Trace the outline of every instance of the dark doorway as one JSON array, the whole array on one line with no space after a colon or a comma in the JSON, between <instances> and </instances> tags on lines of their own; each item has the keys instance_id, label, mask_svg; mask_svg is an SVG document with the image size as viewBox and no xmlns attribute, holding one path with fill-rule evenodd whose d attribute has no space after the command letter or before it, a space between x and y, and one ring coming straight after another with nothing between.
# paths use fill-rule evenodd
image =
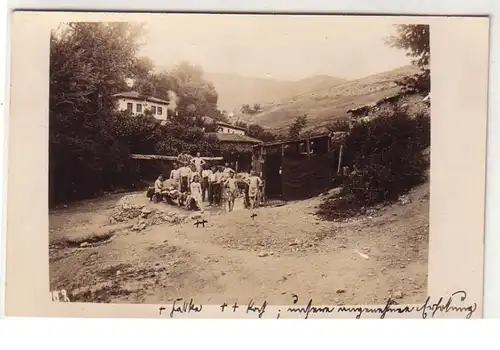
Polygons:
<instances>
[{"instance_id":1,"label":"dark doorway","mask_svg":"<svg viewBox=\"0 0 500 350\"><path fill-rule=\"evenodd\" d=\"M281 197L283 193L282 180L282 173L281 169L282 165L282 157L280 152L275 152L277 153L267 154L265 161L264 176L266 183L266 196L270 198L276 198Z\"/></svg>"}]
</instances>

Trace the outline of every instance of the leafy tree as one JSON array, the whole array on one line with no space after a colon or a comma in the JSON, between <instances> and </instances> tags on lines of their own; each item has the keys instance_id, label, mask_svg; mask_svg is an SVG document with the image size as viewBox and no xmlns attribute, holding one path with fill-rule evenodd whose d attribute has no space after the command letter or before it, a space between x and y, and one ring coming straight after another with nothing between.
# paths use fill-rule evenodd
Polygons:
<instances>
[{"instance_id":1,"label":"leafy tree","mask_svg":"<svg viewBox=\"0 0 500 350\"><path fill-rule=\"evenodd\" d=\"M388 38L387 42L390 46L401 49L406 50L408 56L415 58L413 62L415 64L422 68L427 68L430 62L430 25L409 25L403 24L401 25L396 25L396 34Z\"/></svg>"},{"instance_id":2,"label":"leafy tree","mask_svg":"<svg viewBox=\"0 0 500 350\"><path fill-rule=\"evenodd\" d=\"M259 113L262 111L260 104L254 104L254 106L252 107L248 104L244 104L240 109L240 110L243 114L247 114L252 115Z\"/></svg>"},{"instance_id":3,"label":"leafy tree","mask_svg":"<svg viewBox=\"0 0 500 350\"><path fill-rule=\"evenodd\" d=\"M62 201L79 199L99 195L102 191L132 187L139 179L157 177L159 169L154 162L139 163L130 159L130 153L155 154L175 154L182 150L193 152L199 151L205 154L221 154L221 146L215 138L204 133L197 120L190 115L187 108L166 125L161 125L152 115L146 114L132 117L128 112L117 112L114 94L128 89L127 79L133 79L143 94L148 95L154 93L164 99L168 99L168 91L180 87L178 76L174 79L168 74L153 74L151 62L136 57L142 27L127 23L71 23L63 31L51 33L49 114L50 122L49 163L50 199L52 204ZM196 92L193 104L202 110L216 107L216 92L205 88L206 82L196 84L188 84L188 90ZM183 97L191 95L185 93Z\"/></svg>"},{"instance_id":4,"label":"leafy tree","mask_svg":"<svg viewBox=\"0 0 500 350\"><path fill-rule=\"evenodd\" d=\"M289 130L288 135L290 140L298 139L300 136L300 134L307 124L307 115L297 116L294 122L289 128Z\"/></svg>"},{"instance_id":5,"label":"leafy tree","mask_svg":"<svg viewBox=\"0 0 500 350\"><path fill-rule=\"evenodd\" d=\"M173 69L169 74L172 80L173 89L179 97L179 102L177 108L179 112L188 115L206 115L212 117L216 117L220 116L220 112L217 108L218 95L213 84L203 78L203 71L199 66L192 65L187 62L182 62Z\"/></svg>"},{"instance_id":6,"label":"leafy tree","mask_svg":"<svg viewBox=\"0 0 500 350\"><path fill-rule=\"evenodd\" d=\"M113 130L109 130L107 117L115 113L115 100L113 95L127 88L126 79L133 77L132 71L136 61L135 56L138 49L138 39L141 34L141 27L127 23L87 23L70 23L60 32L51 32L49 107L50 134L49 153L49 172L51 200L55 201L94 194L98 191L110 187L112 179L127 161L125 145L114 138ZM109 148L115 150L111 154Z\"/></svg>"},{"instance_id":7,"label":"leafy tree","mask_svg":"<svg viewBox=\"0 0 500 350\"><path fill-rule=\"evenodd\" d=\"M399 85L403 87L403 91L414 91L424 93L428 93L430 90L430 71L429 67L430 61L430 25L396 25L396 34L389 37L386 42L390 46L407 51L407 55L414 58L413 63L421 69L421 73L413 75L414 76L404 78L396 82Z\"/></svg>"}]
</instances>

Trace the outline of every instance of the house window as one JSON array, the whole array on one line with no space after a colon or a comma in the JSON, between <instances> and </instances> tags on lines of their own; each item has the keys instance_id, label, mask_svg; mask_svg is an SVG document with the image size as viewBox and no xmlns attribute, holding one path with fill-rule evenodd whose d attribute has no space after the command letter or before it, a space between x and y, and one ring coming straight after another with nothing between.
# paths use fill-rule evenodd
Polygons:
<instances>
[{"instance_id":1,"label":"house window","mask_svg":"<svg viewBox=\"0 0 500 350\"><path fill-rule=\"evenodd\" d=\"M136 107L136 112L138 113L142 113L142 104L137 104Z\"/></svg>"},{"instance_id":2,"label":"house window","mask_svg":"<svg viewBox=\"0 0 500 350\"><path fill-rule=\"evenodd\" d=\"M151 109L152 114L155 115L156 113L156 106L152 106Z\"/></svg>"},{"instance_id":3,"label":"house window","mask_svg":"<svg viewBox=\"0 0 500 350\"><path fill-rule=\"evenodd\" d=\"M158 107L158 115L162 115L162 107Z\"/></svg>"},{"instance_id":4,"label":"house window","mask_svg":"<svg viewBox=\"0 0 500 350\"><path fill-rule=\"evenodd\" d=\"M133 103L127 103L127 110L128 112L132 112L133 110Z\"/></svg>"}]
</instances>

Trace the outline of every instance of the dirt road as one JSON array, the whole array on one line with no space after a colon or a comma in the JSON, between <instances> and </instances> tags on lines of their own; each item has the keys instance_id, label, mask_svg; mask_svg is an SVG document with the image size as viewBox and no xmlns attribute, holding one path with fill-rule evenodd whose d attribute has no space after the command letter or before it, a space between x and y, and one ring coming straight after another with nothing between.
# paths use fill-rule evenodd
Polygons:
<instances>
[{"instance_id":1,"label":"dirt road","mask_svg":"<svg viewBox=\"0 0 500 350\"><path fill-rule=\"evenodd\" d=\"M272 304L290 304L293 294L313 299L315 303L360 304L383 303L391 295L403 303L421 302L425 299L427 279L429 184L417 188L408 195L409 203L398 203L381 209L369 215L341 223L322 221L314 215L315 208L320 202L320 198L289 203L282 207L257 209L253 219L249 210L240 210L221 215L213 211L206 212L207 225L195 227L193 219L181 224L165 224L148 227L142 232L130 231L134 221L110 225L107 221L119 196L84 202L52 213L50 219L50 273L51 289L67 289L74 301L126 303L168 303L179 297L188 298L193 297L198 303L217 304L228 301L265 300ZM77 245L96 232L110 232L101 243L81 248ZM154 209L183 211L166 205L149 203L141 193L136 200ZM54 245L69 238L78 243L75 247Z\"/></svg>"}]
</instances>

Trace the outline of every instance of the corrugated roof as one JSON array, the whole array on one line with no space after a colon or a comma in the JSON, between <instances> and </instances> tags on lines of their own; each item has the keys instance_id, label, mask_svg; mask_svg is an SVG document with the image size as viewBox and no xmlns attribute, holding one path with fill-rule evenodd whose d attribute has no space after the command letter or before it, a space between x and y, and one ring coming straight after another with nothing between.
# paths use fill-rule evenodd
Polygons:
<instances>
[{"instance_id":1,"label":"corrugated roof","mask_svg":"<svg viewBox=\"0 0 500 350\"><path fill-rule=\"evenodd\" d=\"M255 144L263 142L259 140L245 135L244 135L232 133L206 133L210 135L216 136L219 141L221 142L246 143L253 143Z\"/></svg>"},{"instance_id":2,"label":"corrugated roof","mask_svg":"<svg viewBox=\"0 0 500 350\"><path fill-rule=\"evenodd\" d=\"M150 97L144 98L140 93L133 91L129 91L131 92L123 92L113 95L115 97L120 97L133 99L142 101L147 100L145 101L160 103L165 104L169 104L169 102L155 97Z\"/></svg>"}]
</instances>

